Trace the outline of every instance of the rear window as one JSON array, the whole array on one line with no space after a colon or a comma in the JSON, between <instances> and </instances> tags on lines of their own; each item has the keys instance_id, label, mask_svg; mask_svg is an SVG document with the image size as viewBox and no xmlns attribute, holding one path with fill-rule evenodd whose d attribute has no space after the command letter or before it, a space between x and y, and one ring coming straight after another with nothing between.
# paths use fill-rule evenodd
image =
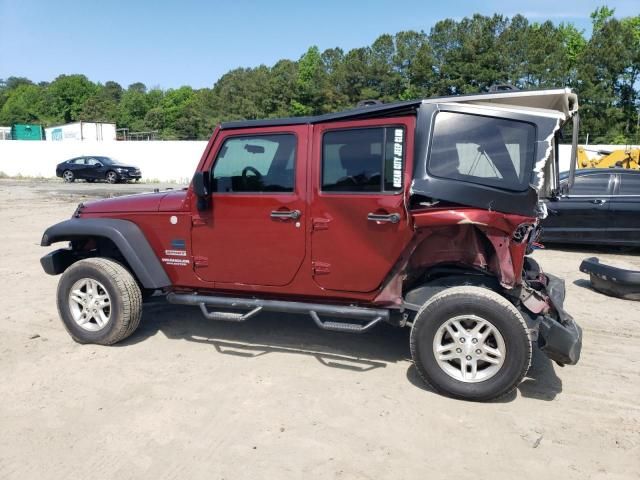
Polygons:
<instances>
[{"instance_id":1,"label":"rear window","mask_svg":"<svg viewBox=\"0 0 640 480\"><path fill-rule=\"evenodd\" d=\"M535 126L528 123L512 120L449 112L441 112L436 115L430 155L427 168L432 176L458 180L516 191L523 191L528 188L530 173L533 167L535 151Z\"/></svg>"},{"instance_id":2,"label":"rear window","mask_svg":"<svg viewBox=\"0 0 640 480\"><path fill-rule=\"evenodd\" d=\"M354 193L367 192L394 193L402 191L403 181L403 166L405 162L405 129L399 126L394 127L377 127L329 131L323 135L322 154L322 191L327 192L350 192Z\"/></svg>"},{"instance_id":3,"label":"rear window","mask_svg":"<svg viewBox=\"0 0 640 480\"><path fill-rule=\"evenodd\" d=\"M622 195L627 195L640 196L640 175L621 175L621 180L619 194Z\"/></svg>"}]
</instances>

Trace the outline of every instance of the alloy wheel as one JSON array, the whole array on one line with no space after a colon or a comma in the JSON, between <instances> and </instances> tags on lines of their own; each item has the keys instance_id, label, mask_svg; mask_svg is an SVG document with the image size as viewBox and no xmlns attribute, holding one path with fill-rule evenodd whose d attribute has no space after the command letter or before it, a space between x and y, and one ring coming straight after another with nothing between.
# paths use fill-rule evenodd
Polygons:
<instances>
[{"instance_id":1,"label":"alloy wheel","mask_svg":"<svg viewBox=\"0 0 640 480\"><path fill-rule=\"evenodd\" d=\"M95 279L87 278L83 278L74 283L69 293L69 307L73 319L79 326L85 330L95 332L104 328L109 322L111 315L111 306L110 297L107 291L103 285Z\"/></svg>"},{"instance_id":2,"label":"alloy wheel","mask_svg":"<svg viewBox=\"0 0 640 480\"><path fill-rule=\"evenodd\" d=\"M448 375L457 380L467 383L474 383L487 380L496 375L504 363L506 355L506 346L502 335L492 323L480 317L473 315L460 315L445 321L437 331L433 343L433 353L440 368Z\"/></svg>"}]
</instances>

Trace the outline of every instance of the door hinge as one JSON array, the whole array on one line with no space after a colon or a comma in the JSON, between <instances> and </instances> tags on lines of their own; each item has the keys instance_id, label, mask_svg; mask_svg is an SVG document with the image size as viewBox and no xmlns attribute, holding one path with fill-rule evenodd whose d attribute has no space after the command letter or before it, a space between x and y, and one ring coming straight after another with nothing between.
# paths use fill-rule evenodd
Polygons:
<instances>
[{"instance_id":1,"label":"door hinge","mask_svg":"<svg viewBox=\"0 0 640 480\"><path fill-rule=\"evenodd\" d=\"M312 223L312 230L316 231L321 230L326 230L330 227L329 226L330 219L322 218L313 218Z\"/></svg>"},{"instance_id":2,"label":"door hinge","mask_svg":"<svg viewBox=\"0 0 640 480\"><path fill-rule=\"evenodd\" d=\"M193 259L193 264L195 268L199 268L208 267L208 259L207 257L199 256L194 256Z\"/></svg>"},{"instance_id":3,"label":"door hinge","mask_svg":"<svg viewBox=\"0 0 640 480\"><path fill-rule=\"evenodd\" d=\"M329 274L330 272L331 265L329 263L319 262L314 261L313 263L312 261L312 270L314 275Z\"/></svg>"}]
</instances>

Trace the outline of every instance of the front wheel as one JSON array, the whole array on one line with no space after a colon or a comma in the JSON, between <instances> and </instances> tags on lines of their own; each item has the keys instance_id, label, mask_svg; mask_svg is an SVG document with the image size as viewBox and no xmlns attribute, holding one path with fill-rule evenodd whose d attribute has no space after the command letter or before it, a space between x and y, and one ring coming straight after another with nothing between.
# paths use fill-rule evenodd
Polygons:
<instances>
[{"instance_id":1,"label":"front wheel","mask_svg":"<svg viewBox=\"0 0 640 480\"><path fill-rule=\"evenodd\" d=\"M526 324L522 316L512 303L494 291L474 286L461 286L446 289L430 298L417 314L413 324L410 340L413 361L422 378L438 392L457 398L478 401L495 399L512 391L520 382L527 372L531 362L532 348Z\"/></svg>"},{"instance_id":2,"label":"front wheel","mask_svg":"<svg viewBox=\"0 0 640 480\"><path fill-rule=\"evenodd\" d=\"M139 324L142 312L142 297L140 289L135 279L127 269L115 261L104 258L91 258L77 261L64 272L58 285L57 298L58 311L65 327L75 342L109 345L119 342L133 333Z\"/></svg>"},{"instance_id":3,"label":"front wheel","mask_svg":"<svg viewBox=\"0 0 640 480\"><path fill-rule=\"evenodd\" d=\"M111 184L113 184L117 183L118 179L117 173L113 171L109 171L106 175L106 181Z\"/></svg>"}]
</instances>

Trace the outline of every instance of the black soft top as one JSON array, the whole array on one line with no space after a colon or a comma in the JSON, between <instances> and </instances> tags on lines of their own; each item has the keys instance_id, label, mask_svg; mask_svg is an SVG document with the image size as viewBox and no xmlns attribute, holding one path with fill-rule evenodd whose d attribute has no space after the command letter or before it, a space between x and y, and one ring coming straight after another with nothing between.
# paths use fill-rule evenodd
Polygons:
<instances>
[{"instance_id":1,"label":"black soft top","mask_svg":"<svg viewBox=\"0 0 640 480\"><path fill-rule=\"evenodd\" d=\"M512 106L540 109L548 109L563 113L568 117L577 107L577 97L567 88L560 89L548 89L501 92L491 92L466 95L445 96L382 104L370 105L344 111L313 116L250 120L224 122L219 126L223 130L259 127L270 127L324 123L339 120L378 118L407 115L415 115L421 105L435 103L490 103L507 107Z\"/></svg>"},{"instance_id":2,"label":"black soft top","mask_svg":"<svg viewBox=\"0 0 640 480\"><path fill-rule=\"evenodd\" d=\"M423 101L421 100L410 100L412 101L397 102L385 104L366 106L339 112L313 116L294 117L254 120L245 120L225 122L221 124L220 128L224 130L257 127L285 126L322 123L339 120L375 118L403 115L414 114Z\"/></svg>"}]
</instances>

